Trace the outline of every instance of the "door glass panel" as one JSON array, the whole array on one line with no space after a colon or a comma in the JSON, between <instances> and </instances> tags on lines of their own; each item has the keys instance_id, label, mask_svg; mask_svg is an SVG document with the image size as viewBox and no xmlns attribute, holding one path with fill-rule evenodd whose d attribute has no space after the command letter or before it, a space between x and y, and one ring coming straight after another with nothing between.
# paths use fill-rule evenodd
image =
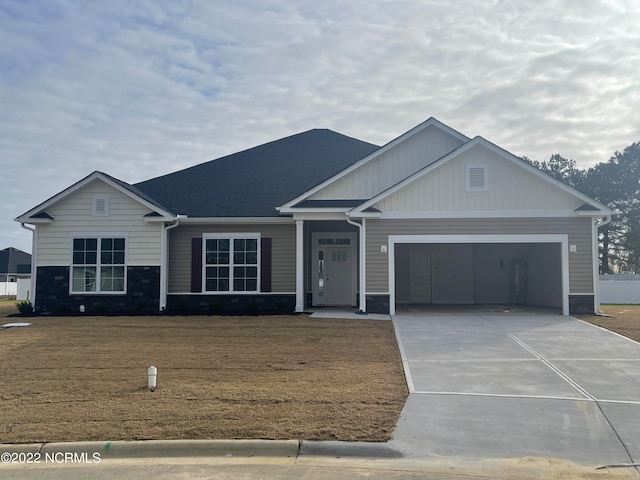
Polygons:
<instances>
[{"instance_id":1,"label":"door glass panel","mask_svg":"<svg viewBox=\"0 0 640 480\"><path fill-rule=\"evenodd\" d=\"M324 293L324 251L319 251L318 254L318 295L323 297Z\"/></svg>"}]
</instances>

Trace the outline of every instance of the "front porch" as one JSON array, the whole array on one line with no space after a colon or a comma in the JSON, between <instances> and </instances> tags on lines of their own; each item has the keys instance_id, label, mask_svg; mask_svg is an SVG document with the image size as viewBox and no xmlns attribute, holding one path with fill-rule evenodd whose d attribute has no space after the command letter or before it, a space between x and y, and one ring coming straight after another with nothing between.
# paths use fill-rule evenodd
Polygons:
<instances>
[{"instance_id":1,"label":"front porch","mask_svg":"<svg viewBox=\"0 0 640 480\"><path fill-rule=\"evenodd\" d=\"M353 308L339 307L314 307L306 309L305 313L309 313L311 318L335 319L358 320L391 321L391 316L388 314L378 314L362 312Z\"/></svg>"},{"instance_id":2,"label":"front porch","mask_svg":"<svg viewBox=\"0 0 640 480\"><path fill-rule=\"evenodd\" d=\"M339 307L349 310L363 310L361 299L362 272L359 266L361 250L361 226L344 220L296 220L296 312L302 312L315 307Z\"/></svg>"}]
</instances>

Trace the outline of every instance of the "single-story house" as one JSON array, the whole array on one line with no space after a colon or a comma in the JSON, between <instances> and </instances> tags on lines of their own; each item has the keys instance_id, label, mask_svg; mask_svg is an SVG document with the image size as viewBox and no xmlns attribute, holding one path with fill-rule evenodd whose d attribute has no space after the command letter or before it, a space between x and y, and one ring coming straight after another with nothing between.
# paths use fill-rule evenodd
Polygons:
<instances>
[{"instance_id":1,"label":"single-story house","mask_svg":"<svg viewBox=\"0 0 640 480\"><path fill-rule=\"evenodd\" d=\"M141 310L216 312L301 312L313 306L344 306L365 312L392 313L402 304L521 304L552 307L564 314L598 310L598 226L608 221L612 210L542 172L481 136L470 138L435 119L429 119L381 147L325 129L311 130L133 185L101 172L93 173L16 218L26 228L33 230L35 306L38 311L65 312L107 310L111 312Z\"/></svg>"},{"instance_id":2,"label":"single-story house","mask_svg":"<svg viewBox=\"0 0 640 480\"><path fill-rule=\"evenodd\" d=\"M26 279L30 278L31 272L31 263L32 259L30 254L13 247L10 247L0 250L0 282L17 282L18 279Z\"/></svg>"}]
</instances>

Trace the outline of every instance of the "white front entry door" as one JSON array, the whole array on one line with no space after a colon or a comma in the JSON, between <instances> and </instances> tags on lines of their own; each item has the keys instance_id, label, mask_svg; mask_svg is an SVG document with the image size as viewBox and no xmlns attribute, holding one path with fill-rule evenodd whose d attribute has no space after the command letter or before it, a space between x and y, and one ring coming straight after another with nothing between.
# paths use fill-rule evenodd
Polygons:
<instances>
[{"instance_id":1,"label":"white front entry door","mask_svg":"<svg viewBox=\"0 0 640 480\"><path fill-rule=\"evenodd\" d=\"M313 289L313 304L320 306L352 306L356 304L356 274L357 266L355 262L354 246L356 242L355 234L339 232L335 233L313 233L312 265Z\"/></svg>"}]
</instances>

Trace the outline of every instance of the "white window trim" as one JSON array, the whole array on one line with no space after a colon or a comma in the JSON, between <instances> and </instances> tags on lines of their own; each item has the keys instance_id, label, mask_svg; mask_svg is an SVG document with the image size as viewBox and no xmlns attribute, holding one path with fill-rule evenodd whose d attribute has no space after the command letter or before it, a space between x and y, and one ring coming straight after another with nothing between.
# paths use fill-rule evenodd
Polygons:
<instances>
[{"instance_id":1,"label":"white window trim","mask_svg":"<svg viewBox=\"0 0 640 480\"><path fill-rule=\"evenodd\" d=\"M207 233L203 234L202 251L202 292L211 295L248 294L258 294L261 290L261 234L254 232L237 233ZM235 265L233 262L233 239L257 239L257 275L256 290L246 291L248 290L236 291L233 288L233 268ZM206 264L206 239L230 239L230 245L229 281L229 290L223 291L208 291L206 288L206 270L207 266L214 266Z\"/></svg>"},{"instance_id":2,"label":"white window trim","mask_svg":"<svg viewBox=\"0 0 640 480\"><path fill-rule=\"evenodd\" d=\"M109 216L109 194L95 194L92 198L92 216L105 217ZM104 201L104 211L98 211L97 205L100 200Z\"/></svg>"},{"instance_id":3,"label":"white window trim","mask_svg":"<svg viewBox=\"0 0 640 480\"><path fill-rule=\"evenodd\" d=\"M487 164L467 164L465 167L465 190L470 192L481 191L489 191L489 170ZM474 168L482 168L484 172L484 186L480 187L471 186L471 179L470 170Z\"/></svg>"},{"instance_id":4,"label":"white window trim","mask_svg":"<svg viewBox=\"0 0 640 480\"><path fill-rule=\"evenodd\" d=\"M89 232L85 233L75 233L70 237L69 258L69 295L126 295L128 287L128 258L129 244L128 235L123 233L100 233ZM96 263L96 291L73 291L73 269L74 265L73 260L73 249L74 240L79 239L87 239L92 238L97 239L98 245L98 256L97 260L99 260L100 250L99 248L101 239L106 238L125 238L124 289L123 291L103 291L99 290L100 282L100 269L101 263Z\"/></svg>"}]
</instances>

